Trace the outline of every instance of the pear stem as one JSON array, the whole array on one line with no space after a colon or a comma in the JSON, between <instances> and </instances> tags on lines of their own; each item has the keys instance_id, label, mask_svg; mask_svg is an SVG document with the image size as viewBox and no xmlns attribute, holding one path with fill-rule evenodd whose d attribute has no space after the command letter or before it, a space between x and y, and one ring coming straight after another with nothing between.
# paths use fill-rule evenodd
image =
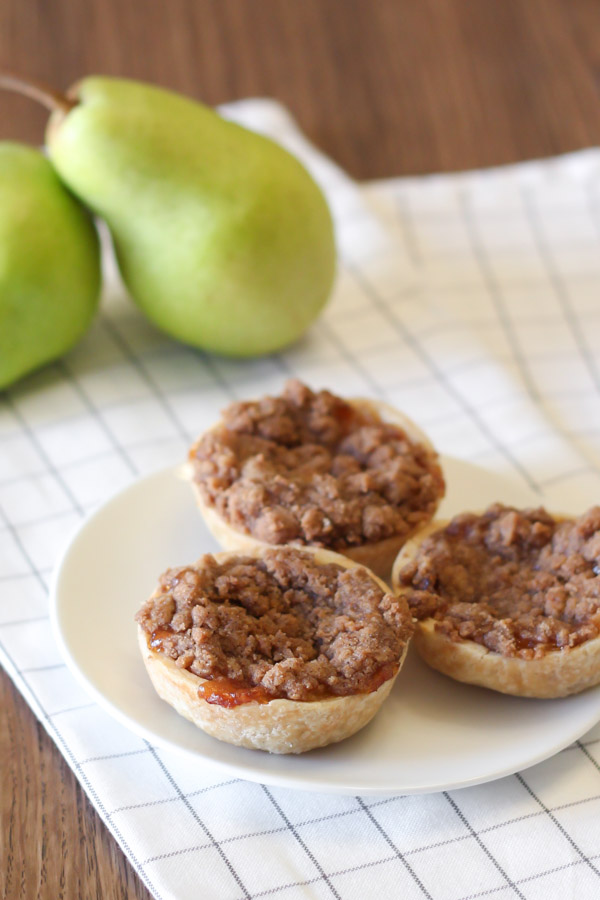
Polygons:
<instances>
[{"instance_id":1,"label":"pear stem","mask_svg":"<svg viewBox=\"0 0 600 900\"><path fill-rule=\"evenodd\" d=\"M10 73L0 72L0 89L13 91L42 103L49 111L60 111L64 114L68 113L72 108L76 106L78 101L72 99L40 82L30 79L25 79Z\"/></svg>"}]
</instances>

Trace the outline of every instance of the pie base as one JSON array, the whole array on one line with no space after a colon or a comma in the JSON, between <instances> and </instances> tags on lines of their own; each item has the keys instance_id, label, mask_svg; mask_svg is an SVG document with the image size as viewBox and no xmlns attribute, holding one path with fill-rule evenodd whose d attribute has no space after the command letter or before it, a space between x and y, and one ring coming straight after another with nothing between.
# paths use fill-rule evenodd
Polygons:
<instances>
[{"instance_id":1,"label":"pie base","mask_svg":"<svg viewBox=\"0 0 600 900\"><path fill-rule=\"evenodd\" d=\"M396 673L373 692L331 697L312 701L297 701L286 699L274 699L266 703L251 701L230 708L210 703L198 695L200 685L209 681L177 666L173 660L149 647L149 634L138 625L138 642L146 669L157 694L180 714L211 736L228 743L247 748L262 750L278 754L297 754L343 740L364 727L375 715L391 691L406 656L407 642ZM332 563L350 569L354 564L343 556L327 551L302 548L322 564ZM260 559L265 546L257 549L213 554L220 564L242 552ZM374 579L383 590L389 592L388 586L373 574Z\"/></svg>"}]
</instances>

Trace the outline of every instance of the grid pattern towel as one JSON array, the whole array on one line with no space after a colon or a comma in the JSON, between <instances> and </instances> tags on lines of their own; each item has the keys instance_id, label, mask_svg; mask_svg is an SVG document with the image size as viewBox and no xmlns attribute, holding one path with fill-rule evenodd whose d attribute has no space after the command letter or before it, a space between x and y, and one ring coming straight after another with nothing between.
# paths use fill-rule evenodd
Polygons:
<instances>
[{"instance_id":1,"label":"grid pattern towel","mask_svg":"<svg viewBox=\"0 0 600 900\"><path fill-rule=\"evenodd\" d=\"M225 113L280 140L307 163L328 194L337 222L341 264L333 301L307 337L284 353L258 361L236 362L206 356L172 342L152 328L123 296L107 256L107 294L93 331L66 358L31 377L2 396L0 410L0 654L4 665L75 771L89 797L156 898L339 898L357 900L370 896L452 900L562 897L589 900L600 896L600 727L544 764L494 783L437 795L373 798L314 795L236 780L153 747L114 722L85 695L61 661L48 630L47 586L58 553L84 513L142 473L183 459L188 444L231 399L278 391L285 376L296 374L313 386L384 398L413 416L442 451L517 478L539 491L552 508L587 506L600 496L600 151L490 171L355 184L305 141L283 109L268 101L250 101L228 108Z\"/></svg>"}]
</instances>

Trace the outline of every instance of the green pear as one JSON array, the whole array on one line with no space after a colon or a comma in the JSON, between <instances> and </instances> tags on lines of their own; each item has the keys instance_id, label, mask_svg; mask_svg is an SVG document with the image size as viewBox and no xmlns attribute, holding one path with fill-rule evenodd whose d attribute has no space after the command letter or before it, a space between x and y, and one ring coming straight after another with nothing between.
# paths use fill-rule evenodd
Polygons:
<instances>
[{"instance_id":1,"label":"green pear","mask_svg":"<svg viewBox=\"0 0 600 900\"><path fill-rule=\"evenodd\" d=\"M61 356L75 343L88 327L97 305L100 283L99 245L95 228L88 214L64 187L47 159L34 149L20 144L5 142L0 144L0 388L6 387L25 374Z\"/></svg>"},{"instance_id":2,"label":"green pear","mask_svg":"<svg viewBox=\"0 0 600 900\"><path fill-rule=\"evenodd\" d=\"M55 111L50 120L46 141L50 158L61 178L77 196L109 225L124 282L136 303L158 327L183 342L218 353L242 357L277 351L300 336L319 313L330 293L335 267L334 237L330 213L320 189L301 164L277 143L228 121L205 106L168 91L137 82L101 77L88 77L70 91L71 109Z\"/></svg>"}]
</instances>

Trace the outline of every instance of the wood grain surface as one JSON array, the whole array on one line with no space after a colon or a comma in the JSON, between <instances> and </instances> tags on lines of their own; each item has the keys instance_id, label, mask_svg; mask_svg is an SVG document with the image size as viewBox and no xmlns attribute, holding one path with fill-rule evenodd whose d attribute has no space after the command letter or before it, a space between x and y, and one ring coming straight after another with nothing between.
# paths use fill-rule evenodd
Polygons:
<instances>
[{"instance_id":1,"label":"wood grain surface","mask_svg":"<svg viewBox=\"0 0 600 900\"><path fill-rule=\"evenodd\" d=\"M314 141L358 178L485 166L569 150L600 142L600 3L596 0L307 0L300 2L273 0L127 0L2 0L0 7L0 65L43 79L63 89L88 72L122 75L154 81L214 104L248 95L272 95L287 104ZM46 114L29 101L3 95L0 99L0 136L40 142Z\"/></svg>"},{"instance_id":2,"label":"wood grain surface","mask_svg":"<svg viewBox=\"0 0 600 900\"><path fill-rule=\"evenodd\" d=\"M246 96L272 96L287 104L311 139L359 179L486 166L557 153L600 143L600 3L596 0L286 0L127 0L2 0L0 7L0 66L65 88L86 73L104 73L150 80L215 104ZM36 898L149 898L87 800L65 762L5 675L0 678L0 818L0 895L8 900ZM29 100L0 94L0 137L41 143L46 115Z\"/></svg>"}]
</instances>

